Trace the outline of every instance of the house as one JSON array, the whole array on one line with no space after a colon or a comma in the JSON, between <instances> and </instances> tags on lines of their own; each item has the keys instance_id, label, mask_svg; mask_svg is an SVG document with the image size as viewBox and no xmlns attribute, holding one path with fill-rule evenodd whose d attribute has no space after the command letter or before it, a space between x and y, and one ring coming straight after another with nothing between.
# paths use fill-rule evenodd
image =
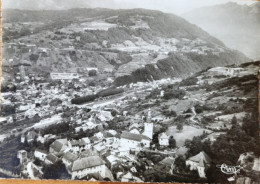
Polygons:
<instances>
[{"instance_id":1,"label":"house","mask_svg":"<svg viewBox=\"0 0 260 184\"><path fill-rule=\"evenodd\" d=\"M0 117L0 124L4 124L7 123L7 118L3 117Z\"/></svg>"},{"instance_id":2,"label":"house","mask_svg":"<svg viewBox=\"0 0 260 184\"><path fill-rule=\"evenodd\" d=\"M105 153L107 149L105 145L102 143L98 143L100 144L97 144L93 146L96 151L97 151L99 155L101 155Z\"/></svg>"},{"instance_id":3,"label":"house","mask_svg":"<svg viewBox=\"0 0 260 184\"><path fill-rule=\"evenodd\" d=\"M17 153L17 157L20 161L20 163L24 163L27 159L27 151L23 150L19 150Z\"/></svg>"},{"instance_id":4,"label":"house","mask_svg":"<svg viewBox=\"0 0 260 184\"><path fill-rule=\"evenodd\" d=\"M162 172L171 174L171 172L173 168L173 164L175 160L173 157L166 157L166 158L159 162L158 165L161 166L159 171L158 169L158 172Z\"/></svg>"},{"instance_id":5,"label":"house","mask_svg":"<svg viewBox=\"0 0 260 184\"><path fill-rule=\"evenodd\" d=\"M37 133L33 130L31 131L29 131L26 136L27 141L28 143L32 143L36 138L37 137Z\"/></svg>"},{"instance_id":6,"label":"house","mask_svg":"<svg viewBox=\"0 0 260 184\"><path fill-rule=\"evenodd\" d=\"M59 158L53 154L48 154L46 157L45 161L44 162L49 165L54 164L58 162Z\"/></svg>"},{"instance_id":7,"label":"house","mask_svg":"<svg viewBox=\"0 0 260 184\"><path fill-rule=\"evenodd\" d=\"M98 138L100 140L104 139L104 135L103 132L99 132L94 135L94 136Z\"/></svg>"},{"instance_id":8,"label":"house","mask_svg":"<svg viewBox=\"0 0 260 184\"><path fill-rule=\"evenodd\" d=\"M46 151L38 149L35 149L34 153L34 157L40 159L38 160L44 161L45 160L48 153Z\"/></svg>"},{"instance_id":9,"label":"house","mask_svg":"<svg viewBox=\"0 0 260 184\"><path fill-rule=\"evenodd\" d=\"M72 179L78 178L80 179L88 175L88 174L99 173L100 173L101 177L103 175L105 175L105 167L106 169L105 162L98 156L88 156L90 157L82 158L78 159L73 162L71 169L69 172L71 173Z\"/></svg>"},{"instance_id":10,"label":"house","mask_svg":"<svg viewBox=\"0 0 260 184\"><path fill-rule=\"evenodd\" d=\"M142 145L145 147L150 147L150 145L151 139L148 137L144 135L140 134L135 134L127 132L122 132L120 140L120 146L130 150L130 149L139 150Z\"/></svg>"},{"instance_id":11,"label":"house","mask_svg":"<svg viewBox=\"0 0 260 184\"><path fill-rule=\"evenodd\" d=\"M20 142L21 140L21 143L24 143L26 139L26 137L23 133L21 136Z\"/></svg>"},{"instance_id":12,"label":"house","mask_svg":"<svg viewBox=\"0 0 260 184\"><path fill-rule=\"evenodd\" d=\"M110 121L114 118L111 113L110 111L100 111L97 115L99 120L103 122L106 121Z\"/></svg>"},{"instance_id":13,"label":"house","mask_svg":"<svg viewBox=\"0 0 260 184\"><path fill-rule=\"evenodd\" d=\"M202 178L206 178L206 170L210 167L211 163L212 162L210 157L203 151L198 154L186 160L186 166L189 166L190 168L190 170L197 170L200 177Z\"/></svg>"},{"instance_id":14,"label":"house","mask_svg":"<svg viewBox=\"0 0 260 184\"><path fill-rule=\"evenodd\" d=\"M67 141L63 140L59 139L61 140L57 140L52 143L49 148L49 152L53 154L58 156L62 155L67 148L68 148L66 144L67 144Z\"/></svg>"},{"instance_id":15,"label":"house","mask_svg":"<svg viewBox=\"0 0 260 184\"><path fill-rule=\"evenodd\" d=\"M160 147L161 146L169 146L169 136L167 134L163 132L164 133L159 134L158 139Z\"/></svg>"},{"instance_id":16,"label":"house","mask_svg":"<svg viewBox=\"0 0 260 184\"><path fill-rule=\"evenodd\" d=\"M100 154L93 148L91 149L87 149L81 152L80 155L81 158L93 156L97 156Z\"/></svg>"},{"instance_id":17,"label":"house","mask_svg":"<svg viewBox=\"0 0 260 184\"><path fill-rule=\"evenodd\" d=\"M114 166L121 160L119 158L113 155L110 155L106 157L105 160L107 165L110 169L114 167L112 166Z\"/></svg>"},{"instance_id":18,"label":"house","mask_svg":"<svg viewBox=\"0 0 260 184\"><path fill-rule=\"evenodd\" d=\"M80 139L78 140L72 140L68 141L68 147L75 153L80 151L85 148L85 144L84 140Z\"/></svg>"},{"instance_id":19,"label":"house","mask_svg":"<svg viewBox=\"0 0 260 184\"><path fill-rule=\"evenodd\" d=\"M66 152L63 157L62 160L64 164L68 167L69 166L76 160L77 160L78 156L70 152Z\"/></svg>"}]
</instances>

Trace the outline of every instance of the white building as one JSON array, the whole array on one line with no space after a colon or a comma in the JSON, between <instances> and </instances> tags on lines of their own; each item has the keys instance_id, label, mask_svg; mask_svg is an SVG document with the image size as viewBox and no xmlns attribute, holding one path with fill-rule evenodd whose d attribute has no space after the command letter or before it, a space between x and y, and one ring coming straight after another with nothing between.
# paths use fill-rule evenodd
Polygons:
<instances>
[{"instance_id":1,"label":"white building","mask_svg":"<svg viewBox=\"0 0 260 184\"><path fill-rule=\"evenodd\" d=\"M150 147L150 145L151 139L148 137L144 135L139 134L135 134L127 132L122 132L120 140L120 146L126 149L127 150L133 149L134 150L140 150L141 147Z\"/></svg>"},{"instance_id":2,"label":"white building","mask_svg":"<svg viewBox=\"0 0 260 184\"><path fill-rule=\"evenodd\" d=\"M211 158L203 151L198 154L192 157L191 157L187 160L186 161L186 165L190 167L190 170L197 170L200 177L202 178L206 178L206 171L210 166L211 162Z\"/></svg>"},{"instance_id":3,"label":"white building","mask_svg":"<svg viewBox=\"0 0 260 184\"><path fill-rule=\"evenodd\" d=\"M17 157L20 161L20 163L22 163L26 161L27 159L27 151L23 150L19 150L17 153Z\"/></svg>"},{"instance_id":4,"label":"white building","mask_svg":"<svg viewBox=\"0 0 260 184\"><path fill-rule=\"evenodd\" d=\"M51 79L54 80L70 80L79 78L79 75L76 73L50 73Z\"/></svg>"},{"instance_id":5,"label":"white building","mask_svg":"<svg viewBox=\"0 0 260 184\"><path fill-rule=\"evenodd\" d=\"M143 135L144 135L151 139L153 138L153 123L151 123L151 118L152 120L151 114L151 110L149 107L147 119L147 123L144 123L144 130Z\"/></svg>"},{"instance_id":6,"label":"white building","mask_svg":"<svg viewBox=\"0 0 260 184\"><path fill-rule=\"evenodd\" d=\"M36 149L34 153L34 157L40 159L38 160L44 161L46 158L48 153L46 151L38 149Z\"/></svg>"},{"instance_id":7,"label":"white building","mask_svg":"<svg viewBox=\"0 0 260 184\"><path fill-rule=\"evenodd\" d=\"M98 173L102 176L106 175L105 174L106 169L105 162L98 156L90 156L90 157L78 159L73 162L70 173L71 172L72 179L78 178L79 179L80 179L88 175L89 174Z\"/></svg>"},{"instance_id":8,"label":"white building","mask_svg":"<svg viewBox=\"0 0 260 184\"><path fill-rule=\"evenodd\" d=\"M158 136L158 139L160 146L169 146L169 136L165 133L164 132L162 133Z\"/></svg>"}]
</instances>

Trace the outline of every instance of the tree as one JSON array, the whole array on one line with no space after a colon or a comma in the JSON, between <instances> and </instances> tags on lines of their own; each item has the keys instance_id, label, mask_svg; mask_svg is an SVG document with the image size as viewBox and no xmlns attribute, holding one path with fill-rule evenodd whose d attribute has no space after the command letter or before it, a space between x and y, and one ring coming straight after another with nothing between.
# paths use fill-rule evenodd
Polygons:
<instances>
[{"instance_id":1,"label":"tree","mask_svg":"<svg viewBox=\"0 0 260 184\"><path fill-rule=\"evenodd\" d=\"M65 166L60 159L58 162L52 165L45 165L43 168L43 178L47 179L51 179L66 178L68 179L69 174L68 173Z\"/></svg>"},{"instance_id":2,"label":"tree","mask_svg":"<svg viewBox=\"0 0 260 184\"><path fill-rule=\"evenodd\" d=\"M177 128L178 131L182 131L183 129L183 124L182 123L178 123L176 128Z\"/></svg>"},{"instance_id":3,"label":"tree","mask_svg":"<svg viewBox=\"0 0 260 184\"><path fill-rule=\"evenodd\" d=\"M231 119L231 124L234 125L238 124L237 123L237 119L236 116L233 116L232 121Z\"/></svg>"},{"instance_id":4,"label":"tree","mask_svg":"<svg viewBox=\"0 0 260 184\"><path fill-rule=\"evenodd\" d=\"M182 156L180 156L176 158L174 163L175 165L175 167L177 171L181 171L185 170L186 166L184 157Z\"/></svg>"},{"instance_id":5,"label":"tree","mask_svg":"<svg viewBox=\"0 0 260 184\"><path fill-rule=\"evenodd\" d=\"M175 148L176 146L176 141L173 137L172 135L169 139L169 148Z\"/></svg>"},{"instance_id":6,"label":"tree","mask_svg":"<svg viewBox=\"0 0 260 184\"><path fill-rule=\"evenodd\" d=\"M97 76L97 71L95 70L91 70L88 72L89 76Z\"/></svg>"}]
</instances>

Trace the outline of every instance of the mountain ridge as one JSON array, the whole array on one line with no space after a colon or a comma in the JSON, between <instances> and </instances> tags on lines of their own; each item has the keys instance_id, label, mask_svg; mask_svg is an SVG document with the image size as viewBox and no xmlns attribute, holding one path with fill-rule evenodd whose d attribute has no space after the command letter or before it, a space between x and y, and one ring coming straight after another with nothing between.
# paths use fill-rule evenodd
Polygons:
<instances>
[{"instance_id":1,"label":"mountain ridge","mask_svg":"<svg viewBox=\"0 0 260 184\"><path fill-rule=\"evenodd\" d=\"M256 60L260 58L259 50L260 44L260 39L258 35L260 34L260 7L258 2L251 5L240 5L236 3L229 3L212 6L199 8L184 14L181 16L190 22L200 27L207 32L225 43L229 47L241 51L249 57Z\"/></svg>"},{"instance_id":2,"label":"mountain ridge","mask_svg":"<svg viewBox=\"0 0 260 184\"><path fill-rule=\"evenodd\" d=\"M212 36L197 26L191 24L181 17L171 14L167 14L156 10L134 9L127 10L95 9L87 9L77 9L53 11L27 11L21 10L17 11L11 10L2 12L5 18L3 27L4 53L4 65L11 65L17 62L24 60L31 62L32 67L27 70L33 72L33 69L57 72L77 72L78 68L95 67L102 73L108 69L114 72L108 75L115 79L116 85L126 84L124 82L116 82L133 74L134 78L126 81L132 81L158 79L168 77L176 77L200 70L204 69L210 66L219 66L233 64L240 64L250 60L238 52L231 50L225 46L222 42ZM32 45L36 45L30 52L22 51L15 52L7 45L12 42L22 44L18 47L25 47L25 50ZM147 77L137 74L141 72L147 73ZM22 60L17 57L22 55ZM19 24L13 24L13 22L19 22ZM167 69L172 66L171 70Z\"/></svg>"}]
</instances>

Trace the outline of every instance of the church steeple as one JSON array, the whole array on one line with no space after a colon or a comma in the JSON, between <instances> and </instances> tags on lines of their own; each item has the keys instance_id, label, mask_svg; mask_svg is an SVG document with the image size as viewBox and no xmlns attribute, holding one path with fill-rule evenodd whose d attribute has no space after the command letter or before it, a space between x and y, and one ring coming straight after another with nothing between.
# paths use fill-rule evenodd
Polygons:
<instances>
[{"instance_id":1,"label":"church steeple","mask_svg":"<svg viewBox=\"0 0 260 184\"><path fill-rule=\"evenodd\" d=\"M152 117L151 116L151 109L149 107L147 117L147 122L151 122Z\"/></svg>"},{"instance_id":2,"label":"church steeple","mask_svg":"<svg viewBox=\"0 0 260 184\"><path fill-rule=\"evenodd\" d=\"M153 138L153 123L151 121L152 117L151 116L151 109L149 108L147 117L147 121L148 122L144 123L144 130L143 135L145 135L151 139Z\"/></svg>"}]
</instances>

